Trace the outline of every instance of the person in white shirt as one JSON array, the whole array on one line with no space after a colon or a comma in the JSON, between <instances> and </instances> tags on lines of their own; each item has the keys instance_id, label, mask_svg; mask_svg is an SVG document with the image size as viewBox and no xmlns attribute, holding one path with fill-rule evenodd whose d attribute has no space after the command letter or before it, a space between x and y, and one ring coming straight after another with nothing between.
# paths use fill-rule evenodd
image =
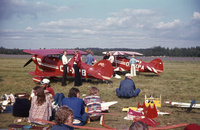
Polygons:
<instances>
[{"instance_id":1,"label":"person in white shirt","mask_svg":"<svg viewBox=\"0 0 200 130\"><path fill-rule=\"evenodd\" d=\"M114 61L114 57L112 52L110 52L110 57L107 59L109 60L112 65ZM116 76L116 73L113 69L113 76Z\"/></svg>"},{"instance_id":2,"label":"person in white shirt","mask_svg":"<svg viewBox=\"0 0 200 130\"><path fill-rule=\"evenodd\" d=\"M62 61L63 65L63 71L62 82L62 86L66 86L67 85L66 81L67 77L67 66L68 62L67 55L67 51L63 51Z\"/></svg>"},{"instance_id":3,"label":"person in white shirt","mask_svg":"<svg viewBox=\"0 0 200 130\"><path fill-rule=\"evenodd\" d=\"M130 64L130 72L132 76L136 76L136 68L137 60L135 59L135 55L132 55L132 59L131 57L129 64Z\"/></svg>"},{"instance_id":4,"label":"person in white shirt","mask_svg":"<svg viewBox=\"0 0 200 130\"><path fill-rule=\"evenodd\" d=\"M111 63L111 65L114 61L114 57L112 53L110 53L110 57L108 59Z\"/></svg>"}]
</instances>

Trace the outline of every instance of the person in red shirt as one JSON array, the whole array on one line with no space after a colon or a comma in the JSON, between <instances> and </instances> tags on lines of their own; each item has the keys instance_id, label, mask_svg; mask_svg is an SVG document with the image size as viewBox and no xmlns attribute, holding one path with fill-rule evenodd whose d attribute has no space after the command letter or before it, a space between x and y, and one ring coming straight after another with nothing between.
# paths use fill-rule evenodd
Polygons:
<instances>
[{"instance_id":1,"label":"person in red shirt","mask_svg":"<svg viewBox=\"0 0 200 130\"><path fill-rule=\"evenodd\" d=\"M81 63L81 54L77 51L79 50L75 50L74 52L74 56L73 59L74 57L74 62L73 66L75 71L75 79L74 86L81 86L82 85L82 81L81 76L79 71Z\"/></svg>"},{"instance_id":2,"label":"person in red shirt","mask_svg":"<svg viewBox=\"0 0 200 130\"><path fill-rule=\"evenodd\" d=\"M53 99L55 95L53 88L50 86L50 80L45 78L45 80L44 78L41 82L41 86L44 90L45 94L48 93L50 93L52 96Z\"/></svg>"}]
</instances>

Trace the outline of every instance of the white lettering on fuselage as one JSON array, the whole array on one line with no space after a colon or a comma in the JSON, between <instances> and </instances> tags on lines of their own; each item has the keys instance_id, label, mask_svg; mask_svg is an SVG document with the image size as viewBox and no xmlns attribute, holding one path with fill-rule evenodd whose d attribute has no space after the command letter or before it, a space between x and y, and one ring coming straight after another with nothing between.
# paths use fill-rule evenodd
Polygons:
<instances>
[{"instance_id":1,"label":"white lettering on fuselage","mask_svg":"<svg viewBox=\"0 0 200 130\"><path fill-rule=\"evenodd\" d=\"M74 74L75 72L74 68L69 69L69 67L67 67L67 73L70 73ZM79 72L81 72L82 76L86 76L87 74L85 69L81 69L83 70L79 69ZM60 65L60 71L63 72L63 65Z\"/></svg>"}]
</instances>

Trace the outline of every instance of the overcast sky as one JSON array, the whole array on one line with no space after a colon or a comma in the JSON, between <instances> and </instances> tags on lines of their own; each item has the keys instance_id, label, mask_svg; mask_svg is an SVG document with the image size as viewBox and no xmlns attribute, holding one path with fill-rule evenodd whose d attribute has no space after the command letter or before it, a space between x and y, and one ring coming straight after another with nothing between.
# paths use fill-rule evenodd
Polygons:
<instances>
[{"instance_id":1,"label":"overcast sky","mask_svg":"<svg viewBox=\"0 0 200 130\"><path fill-rule=\"evenodd\" d=\"M7 48L31 49L48 48L77 48L75 47L84 48L92 47L107 48L131 48L133 49L148 48L157 46L173 48L177 47L180 48L184 48L200 46L200 0L0 0L0 46Z\"/></svg>"}]
</instances>

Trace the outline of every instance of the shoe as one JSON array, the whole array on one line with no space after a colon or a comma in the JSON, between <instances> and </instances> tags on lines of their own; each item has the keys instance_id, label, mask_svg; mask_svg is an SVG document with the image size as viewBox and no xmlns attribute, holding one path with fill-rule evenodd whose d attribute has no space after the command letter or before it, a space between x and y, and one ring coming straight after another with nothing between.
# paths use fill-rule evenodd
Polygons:
<instances>
[{"instance_id":1,"label":"shoe","mask_svg":"<svg viewBox=\"0 0 200 130\"><path fill-rule=\"evenodd\" d=\"M25 120L25 118L21 118L20 119L16 119L15 118L14 123L24 122Z\"/></svg>"},{"instance_id":2,"label":"shoe","mask_svg":"<svg viewBox=\"0 0 200 130\"><path fill-rule=\"evenodd\" d=\"M9 102L10 101L4 100L2 104L3 106L7 106Z\"/></svg>"},{"instance_id":3,"label":"shoe","mask_svg":"<svg viewBox=\"0 0 200 130\"><path fill-rule=\"evenodd\" d=\"M15 102L15 98L13 94L11 93L9 96L11 100L11 103L14 103Z\"/></svg>"}]
</instances>

